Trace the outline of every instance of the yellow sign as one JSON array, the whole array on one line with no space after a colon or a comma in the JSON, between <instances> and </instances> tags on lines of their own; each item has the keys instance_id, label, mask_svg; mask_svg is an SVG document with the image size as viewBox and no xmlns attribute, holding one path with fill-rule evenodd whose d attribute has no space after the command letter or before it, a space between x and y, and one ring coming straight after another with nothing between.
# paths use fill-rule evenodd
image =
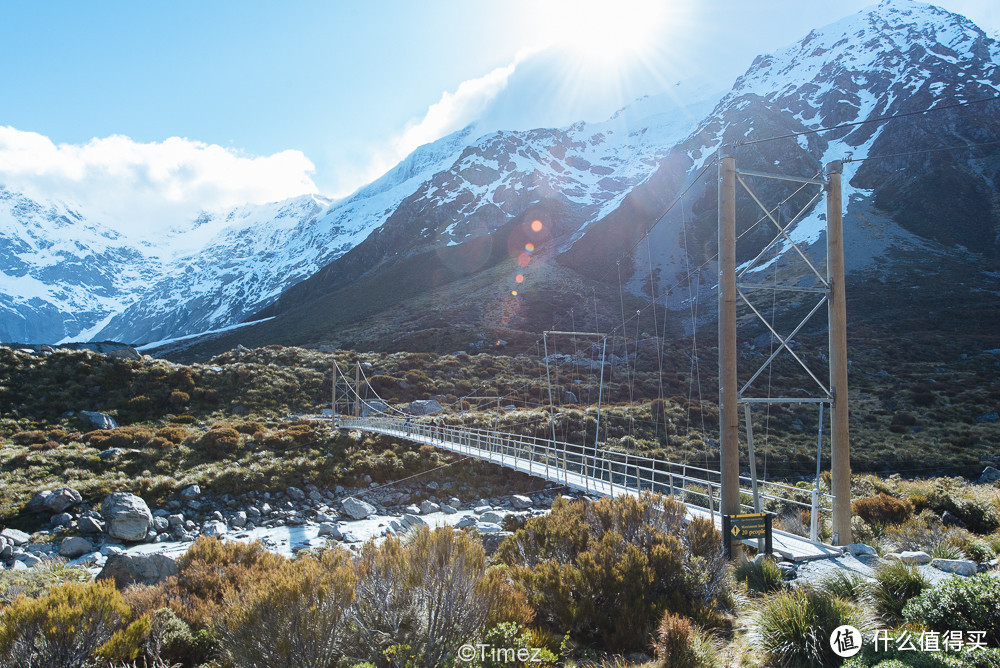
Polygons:
<instances>
[{"instance_id":1,"label":"yellow sign","mask_svg":"<svg viewBox=\"0 0 1000 668\"><path fill-rule=\"evenodd\" d=\"M730 516L730 522L732 526L731 532L734 537L741 538L755 538L764 537L766 533L766 513L755 513L753 514L743 514Z\"/></svg>"}]
</instances>

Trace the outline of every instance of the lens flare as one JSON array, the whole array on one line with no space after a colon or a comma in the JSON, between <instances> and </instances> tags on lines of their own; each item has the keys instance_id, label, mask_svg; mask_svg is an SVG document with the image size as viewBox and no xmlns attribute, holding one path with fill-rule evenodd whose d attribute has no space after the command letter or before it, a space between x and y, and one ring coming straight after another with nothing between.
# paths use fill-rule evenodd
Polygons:
<instances>
[{"instance_id":1,"label":"lens flare","mask_svg":"<svg viewBox=\"0 0 1000 668\"><path fill-rule=\"evenodd\" d=\"M525 246L525 251L530 254L534 252L535 248L534 244L530 242L527 242Z\"/></svg>"},{"instance_id":2,"label":"lens flare","mask_svg":"<svg viewBox=\"0 0 1000 668\"><path fill-rule=\"evenodd\" d=\"M524 275L522 274L517 274L515 278L515 281L520 284L524 282Z\"/></svg>"},{"instance_id":3,"label":"lens flare","mask_svg":"<svg viewBox=\"0 0 1000 668\"><path fill-rule=\"evenodd\" d=\"M535 232L540 232L544 227L542 221L535 219L531 224L531 229Z\"/></svg>"},{"instance_id":4,"label":"lens flare","mask_svg":"<svg viewBox=\"0 0 1000 668\"><path fill-rule=\"evenodd\" d=\"M531 260L531 256L526 252L522 252L518 258L518 262L519 266L523 267L527 267Z\"/></svg>"},{"instance_id":5,"label":"lens flare","mask_svg":"<svg viewBox=\"0 0 1000 668\"><path fill-rule=\"evenodd\" d=\"M518 291L516 290L512 290L511 293L511 295L516 297L518 295Z\"/></svg>"}]
</instances>

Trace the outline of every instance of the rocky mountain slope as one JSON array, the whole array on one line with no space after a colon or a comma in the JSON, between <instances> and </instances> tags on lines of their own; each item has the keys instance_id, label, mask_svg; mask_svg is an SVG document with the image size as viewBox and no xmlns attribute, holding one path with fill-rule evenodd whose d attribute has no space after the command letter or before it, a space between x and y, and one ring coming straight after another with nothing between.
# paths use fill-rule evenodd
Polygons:
<instances>
[{"instance_id":1,"label":"rocky mountain slope","mask_svg":"<svg viewBox=\"0 0 1000 668\"><path fill-rule=\"evenodd\" d=\"M900 0L888 1L811 33L797 43L756 60L719 103L684 134L684 122L666 112L646 115L629 108L605 127L582 124L559 130L491 134L467 148L453 165L419 187L368 239L309 279L291 288L259 316L275 319L224 338L218 344L281 342L395 346L421 337L401 337L398 331L422 332L425 347L458 343L440 333L456 326L483 340L516 338L516 329L530 333L573 318L607 329L621 323L619 284L626 297L655 295L680 311L669 320L683 320L692 297L704 303L701 315L712 316L716 215L715 167L698 177L723 143L735 144L738 167L808 177L820 175L826 162L844 158L845 231L851 282L883 295L876 309L867 295L857 294L853 318L899 319L884 309L914 306L913 298L936 303L950 281L959 276L969 284L952 295L954 305L973 306L975 322L983 323L982 305L998 295L996 265L1000 207L996 189L1000 150L989 142L1000 136L1000 102L982 102L1000 91L1000 46L967 19L932 6ZM750 260L775 232L748 196L737 200L741 263ZM787 221L813 196L793 182L753 181L756 193ZM821 264L824 212L821 199L804 213L789 235ZM804 280L787 243L755 272L762 280L778 267L783 280ZM881 286L899 281L923 288L903 302L871 283ZM692 182L690 193L657 225L668 203ZM649 241L636 244L650 228Z\"/></svg>"}]
</instances>

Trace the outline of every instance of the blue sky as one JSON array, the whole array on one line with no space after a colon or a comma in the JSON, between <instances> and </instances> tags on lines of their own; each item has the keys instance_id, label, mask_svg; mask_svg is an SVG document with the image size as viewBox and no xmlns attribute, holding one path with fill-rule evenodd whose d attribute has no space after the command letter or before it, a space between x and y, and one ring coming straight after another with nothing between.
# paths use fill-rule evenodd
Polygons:
<instances>
[{"instance_id":1,"label":"blue sky","mask_svg":"<svg viewBox=\"0 0 1000 668\"><path fill-rule=\"evenodd\" d=\"M62 176L99 168L114 173L114 161L126 153L133 166L145 160L170 160L210 181L212 170L221 170L220 188L234 190L227 201L258 191L266 199L297 190L342 196L392 165L417 143L459 128L477 108L460 102L492 94L531 51L557 41L576 52L587 66L603 30L643 35L655 48L632 53L651 73L626 94L657 91L640 89L687 76L708 77L727 87L757 53L776 49L872 3L866 0L823 3L782 1L749 3L726 0L634 0L633 4L533 0L490 2L445 0L362 2L194 2L180 0L173 2L5 2L0 55L5 66L0 81L0 128L7 127L7 142L25 140L19 151L0 154L77 160ZM983 0L946 0L936 4L967 15L991 33L1000 26L1000 3ZM604 79L583 70L581 87L595 81L592 99L603 102L587 109L593 115L622 106L602 87ZM546 123L545 110L525 108L525 123ZM160 145L173 136L185 139L167 151ZM247 176L246 187L232 185L243 169ZM87 144L102 157L83 158ZM201 162L192 157L200 151L213 154ZM117 143L93 141L121 135ZM49 168L39 159L35 171Z\"/></svg>"}]
</instances>

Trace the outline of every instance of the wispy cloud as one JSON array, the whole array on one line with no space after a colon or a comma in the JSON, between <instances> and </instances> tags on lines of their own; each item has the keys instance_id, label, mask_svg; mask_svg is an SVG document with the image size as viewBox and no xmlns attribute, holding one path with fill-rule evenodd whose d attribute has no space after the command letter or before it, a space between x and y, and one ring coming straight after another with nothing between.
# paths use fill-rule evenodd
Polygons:
<instances>
[{"instance_id":1,"label":"wispy cloud","mask_svg":"<svg viewBox=\"0 0 1000 668\"><path fill-rule=\"evenodd\" d=\"M357 175L358 182L351 184L352 189L363 185L379 177L420 146L435 141L476 121L488 108L490 104L506 87L511 76L522 61L532 54L534 50L524 50L517 55L510 64L497 68L482 76L461 82L454 91L445 91L438 101L429 106L423 116L413 119L386 145L375 151L368 167Z\"/></svg>"},{"instance_id":2,"label":"wispy cloud","mask_svg":"<svg viewBox=\"0 0 1000 668\"><path fill-rule=\"evenodd\" d=\"M140 238L153 238L174 226L191 220L202 210L213 210L250 203L263 203L318 191L312 180L314 164L300 151L288 150L266 156L246 156L228 148L176 137L153 143L141 143L120 135L93 139L85 144L56 144L44 135L0 126L0 184L36 197L57 199L78 205L90 217L100 216L102 222L127 234Z\"/></svg>"}]
</instances>

